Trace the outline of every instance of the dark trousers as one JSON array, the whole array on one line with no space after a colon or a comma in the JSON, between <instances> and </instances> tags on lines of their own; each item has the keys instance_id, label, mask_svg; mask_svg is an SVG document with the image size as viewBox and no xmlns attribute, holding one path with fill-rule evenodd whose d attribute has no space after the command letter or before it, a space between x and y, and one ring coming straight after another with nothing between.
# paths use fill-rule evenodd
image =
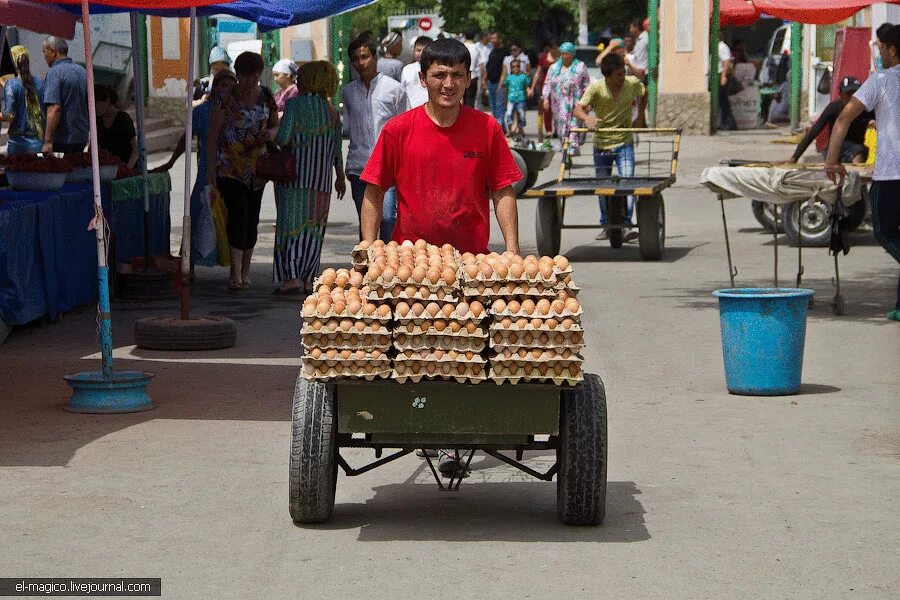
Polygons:
<instances>
[{"instance_id":1,"label":"dark trousers","mask_svg":"<svg viewBox=\"0 0 900 600\"><path fill-rule=\"evenodd\" d=\"M719 114L720 120L719 127L723 130L732 130L736 129L736 122L734 118L730 101L729 92L730 86L727 85L723 86L720 85L719 96Z\"/></svg>"},{"instance_id":2,"label":"dark trousers","mask_svg":"<svg viewBox=\"0 0 900 600\"><path fill-rule=\"evenodd\" d=\"M249 188L242 182L234 179L219 177L217 181L217 189L221 195L228 212L227 225L227 233L230 247L242 251L254 249L257 240L257 234L263 189L255 190Z\"/></svg>"},{"instance_id":3,"label":"dark trousers","mask_svg":"<svg viewBox=\"0 0 900 600\"><path fill-rule=\"evenodd\" d=\"M887 181L874 181L869 192L874 233L877 240L896 261L900 264L900 180L891 180ZM900 279L898 279L898 290L895 308L900 310Z\"/></svg>"}]
</instances>

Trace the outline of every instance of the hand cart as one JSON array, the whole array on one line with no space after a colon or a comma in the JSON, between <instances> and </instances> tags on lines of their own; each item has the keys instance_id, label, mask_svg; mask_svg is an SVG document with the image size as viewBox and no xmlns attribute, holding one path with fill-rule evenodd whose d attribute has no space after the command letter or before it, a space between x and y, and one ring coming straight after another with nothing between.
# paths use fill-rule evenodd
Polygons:
<instances>
[{"instance_id":1,"label":"hand cart","mask_svg":"<svg viewBox=\"0 0 900 600\"><path fill-rule=\"evenodd\" d=\"M620 248L624 240L624 230L634 226L625 222L627 196L634 196L640 252L643 260L659 260L665 251L665 209L662 191L675 183L682 129L574 129L570 132L581 134L596 132L629 132L640 135L635 150L636 163L634 176L586 177L571 177L573 164L569 151L570 140L566 140L563 150L563 159L557 180L526 191L524 196L537 198L536 231L538 249L541 255L555 255L560 253L562 229L604 229L608 231L610 246ZM565 224L565 210L568 199L574 196L608 196L608 224Z\"/></svg>"},{"instance_id":2,"label":"hand cart","mask_svg":"<svg viewBox=\"0 0 900 600\"><path fill-rule=\"evenodd\" d=\"M555 153L552 149L545 150L540 148L531 148L523 146L510 146L513 157L520 170L526 176L512 185L517 196L526 190L532 188L535 184L541 171L545 168L549 166Z\"/></svg>"},{"instance_id":3,"label":"hand cart","mask_svg":"<svg viewBox=\"0 0 900 600\"><path fill-rule=\"evenodd\" d=\"M497 385L493 383L463 384L449 381L395 382L391 380L319 382L299 377L294 393L289 478L289 504L291 517L298 525L328 521L334 508L338 466L349 476L360 475L420 449L454 449L464 469L444 484L429 457L425 459L441 491L457 491L476 451L480 451L545 482L557 478L557 515L564 524L597 525L604 519L607 481L607 415L604 385L598 375L586 374L583 382L573 387L526 383ZM520 462L526 450L555 450L557 462L543 474ZM376 460L359 468L351 467L340 453L341 448L373 448ZM385 457L384 449L398 449ZM504 453L515 452L515 459Z\"/></svg>"}]
</instances>

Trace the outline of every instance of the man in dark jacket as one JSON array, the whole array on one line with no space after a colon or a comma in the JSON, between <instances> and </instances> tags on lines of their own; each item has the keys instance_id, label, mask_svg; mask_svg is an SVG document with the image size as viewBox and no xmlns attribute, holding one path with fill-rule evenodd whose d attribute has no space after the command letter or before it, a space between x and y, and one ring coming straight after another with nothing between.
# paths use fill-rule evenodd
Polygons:
<instances>
[{"instance_id":1,"label":"man in dark jacket","mask_svg":"<svg viewBox=\"0 0 900 600\"><path fill-rule=\"evenodd\" d=\"M853 95L861 87L861 83L856 77L845 77L839 85L840 97L828 104L820 116L806 134L797 147L793 155L788 162L793 163L797 162L809 146L819 135L825 127L829 127L829 134L836 120ZM875 117L872 111L864 111L851 122L846 138L841 146L840 163L865 163L868 152L864 144L866 131L870 123Z\"/></svg>"},{"instance_id":2,"label":"man in dark jacket","mask_svg":"<svg viewBox=\"0 0 900 600\"><path fill-rule=\"evenodd\" d=\"M508 53L507 49L503 44L501 36L493 32L491 42L493 46L484 68L483 77L486 77L488 94L491 112L504 129L506 107L504 90L499 86L503 74L504 60Z\"/></svg>"}]
</instances>

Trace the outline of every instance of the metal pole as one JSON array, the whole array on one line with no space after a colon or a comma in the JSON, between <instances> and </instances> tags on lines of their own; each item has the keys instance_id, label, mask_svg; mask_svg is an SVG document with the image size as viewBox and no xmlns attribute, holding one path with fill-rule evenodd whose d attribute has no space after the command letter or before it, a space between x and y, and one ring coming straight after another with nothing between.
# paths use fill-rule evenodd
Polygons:
<instances>
[{"instance_id":1,"label":"metal pole","mask_svg":"<svg viewBox=\"0 0 900 600\"><path fill-rule=\"evenodd\" d=\"M100 341L102 361L101 370L104 381L110 379L112 374L112 344L111 323L105 231L105 221L102 208L100 178L96 110L94 88L94 72L92 63L89 0L81 0L83 36L84 40L89 120L89 135L91 159L93 192L95 211L94 221L96 236L98 269L99 305Z\"/></svg>"},{"instance_id":2,"label":"metal pole","mask_svg":"<svg viewBox=\"0 0 900 600\"><path fill-rule=\"evenodd\" d=\"M802 39L803 25L799 23L791 23L790 64L790 108L791 130L795 131L799 128L801 107L802 89L802 68L803 60Z\"/></svg>"},{"instance_id":3,"label":"metal pole","mask_svg":"<svg viewBox=\"0 0 900 600\"><path fill-rule=\"evenodd\" d=\"M658 17L659 9L659 0L648 0L649 32L647 77L648 109L648 123L650 127L656 127L657 123L657 104L659 69L659 21Z\"/></svg>"},{"instance_id":4,"label":"metal pole","mask_svg":"<svg viewBox=\"0 0 900 600\"><path fill-rule=\"evenodd\" d=\"M778 234L779 216L779 212L775 212L773 216L774 257L774 287L779 288L778 267Z\"/></svg>"},{"instance_id":5,"label":"metal pole","mask_svg":"<svg viewBox=\"0 0 900 600\"><path fill-rule=\"evenodd\" d=\"M141 174L144 203L143 209L144 257L144 271L149 270L151 259L151 242L150 201L149 187L147 179L147 167L144 100L143 85L143 58L141 50L140 33L140 23L145 17L133 11L130 15L130 23L132 46L133 87L135 99L135 115L137 120L138 168Z\"/></svg>"},{"instance_id":6,"label":"metal pole","mask_svg":"<svg viewBox=\"0 0 900 600\"><path fill-rule=\"evenodd\" d=\"M721 35L720 16L720 0L713 0L712 7L712 15L710 31L709 66L710 112L710 134L714 133L718 130L719 113L720 75L718 70L719 56L719 44Z\"/></svg>"},{"instance_id":7,"label":"metal pole","mask_svg":"<svg viewBox=\"0 0 900 600\"><path fill-rule=\"evenodd\" d=\"M579 0L579 14L578 37L578 41L579 45L588 45L588 4L587 0Z\"/></svg>"},{"instance_id":8,"label":"metal pole","mask_svg":"<svg viewBox=\"0 0 900 600\"><path fill-rule=\"evenodd\" d=\"M192 96L191 91L194 78L194 70L197 22L196 13L196 7L191 7L190 16L187 91L185 102L186 117L185 122L185 159L183 232L181 254L181 293L180 312L182 321L189 319L190 280L191 230L190 202L191 190L191 166L192 158L191 154L192 130Z\"/></svg>"},{"instance_id":9,"label":"metal pole","mask_svg":"<svg viewBox=\"0 0 900 600\"><path fill-rule=\"evenodd\" d=\"M737 269L733 267L732 257L726 217L723 195L719 193L718 198L720 203L723 225L723 229L725 237L728 264L730 282L733 289L735 286L735 278L737 274Z\"/></svg>"}]
</instances>

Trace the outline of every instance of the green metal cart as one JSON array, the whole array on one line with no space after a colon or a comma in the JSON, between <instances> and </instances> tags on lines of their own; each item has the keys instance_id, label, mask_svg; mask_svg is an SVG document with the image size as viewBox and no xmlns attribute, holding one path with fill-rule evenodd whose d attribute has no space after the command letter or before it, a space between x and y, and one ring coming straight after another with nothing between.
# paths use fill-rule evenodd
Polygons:
<instances>
[{"instance_id":1,"label":"green metal cart","mask_svg":"<svg viewBox=\"0 0 900 600\"><path fill-rule=\"evenodd\" d=\"M614 248L620 248L624 240L624 230L633 226L625 224L627 196L634 196L641 257L646 260L659 260L663 255L665 244L665 208L662 191L676 182L676 172L682 132L681 129L573 129L573 133L580 134L598 132L627 132L657 136L668 136L661 140L654 138L641 139L635 150L636 162L635 175L629 177L613 176L600 178L566 176L573 166L569 150L569 140L566 141L559 176L556 180L526 191L523 196L538 198L536 217L536 234L539 254L552 256L560 253L562 229L605 229L608 233L610 245ZM574 196L606 196L608 200L608 221L607 225L593 224L565 224L565 212L568 199Z\"/></svg>"},{"instance_id":2,"label":"green metal cart","mask_svg":"<svg viewBox=\"0 0 900 600\"><path fill-rule=\"evenodd\" d=\"M299 376L294 394L289 482L289 502L291 518L300 525L328 521L334 509L338 467L348 476L357 476L402 457L418 449L454 449L464 468L444 483L426 453L425 459L441 491L457 491L475 453L480 451L545 482L557 478L557 513L563 523L577 525L598 525L604 520L607 480L607 413L604 386L598 375L586 374L583 382L571 388L547 384L463 384L447 381L430 381L399 383L390 380L317 382ZM530 450L554 450L557 462L543 474L522 463L523 453ZM362 467L352 468L340 453L341 448L373 448L376 460ZM395 450L383 457L385 449Z\"/></svg>"}]
</instances>

